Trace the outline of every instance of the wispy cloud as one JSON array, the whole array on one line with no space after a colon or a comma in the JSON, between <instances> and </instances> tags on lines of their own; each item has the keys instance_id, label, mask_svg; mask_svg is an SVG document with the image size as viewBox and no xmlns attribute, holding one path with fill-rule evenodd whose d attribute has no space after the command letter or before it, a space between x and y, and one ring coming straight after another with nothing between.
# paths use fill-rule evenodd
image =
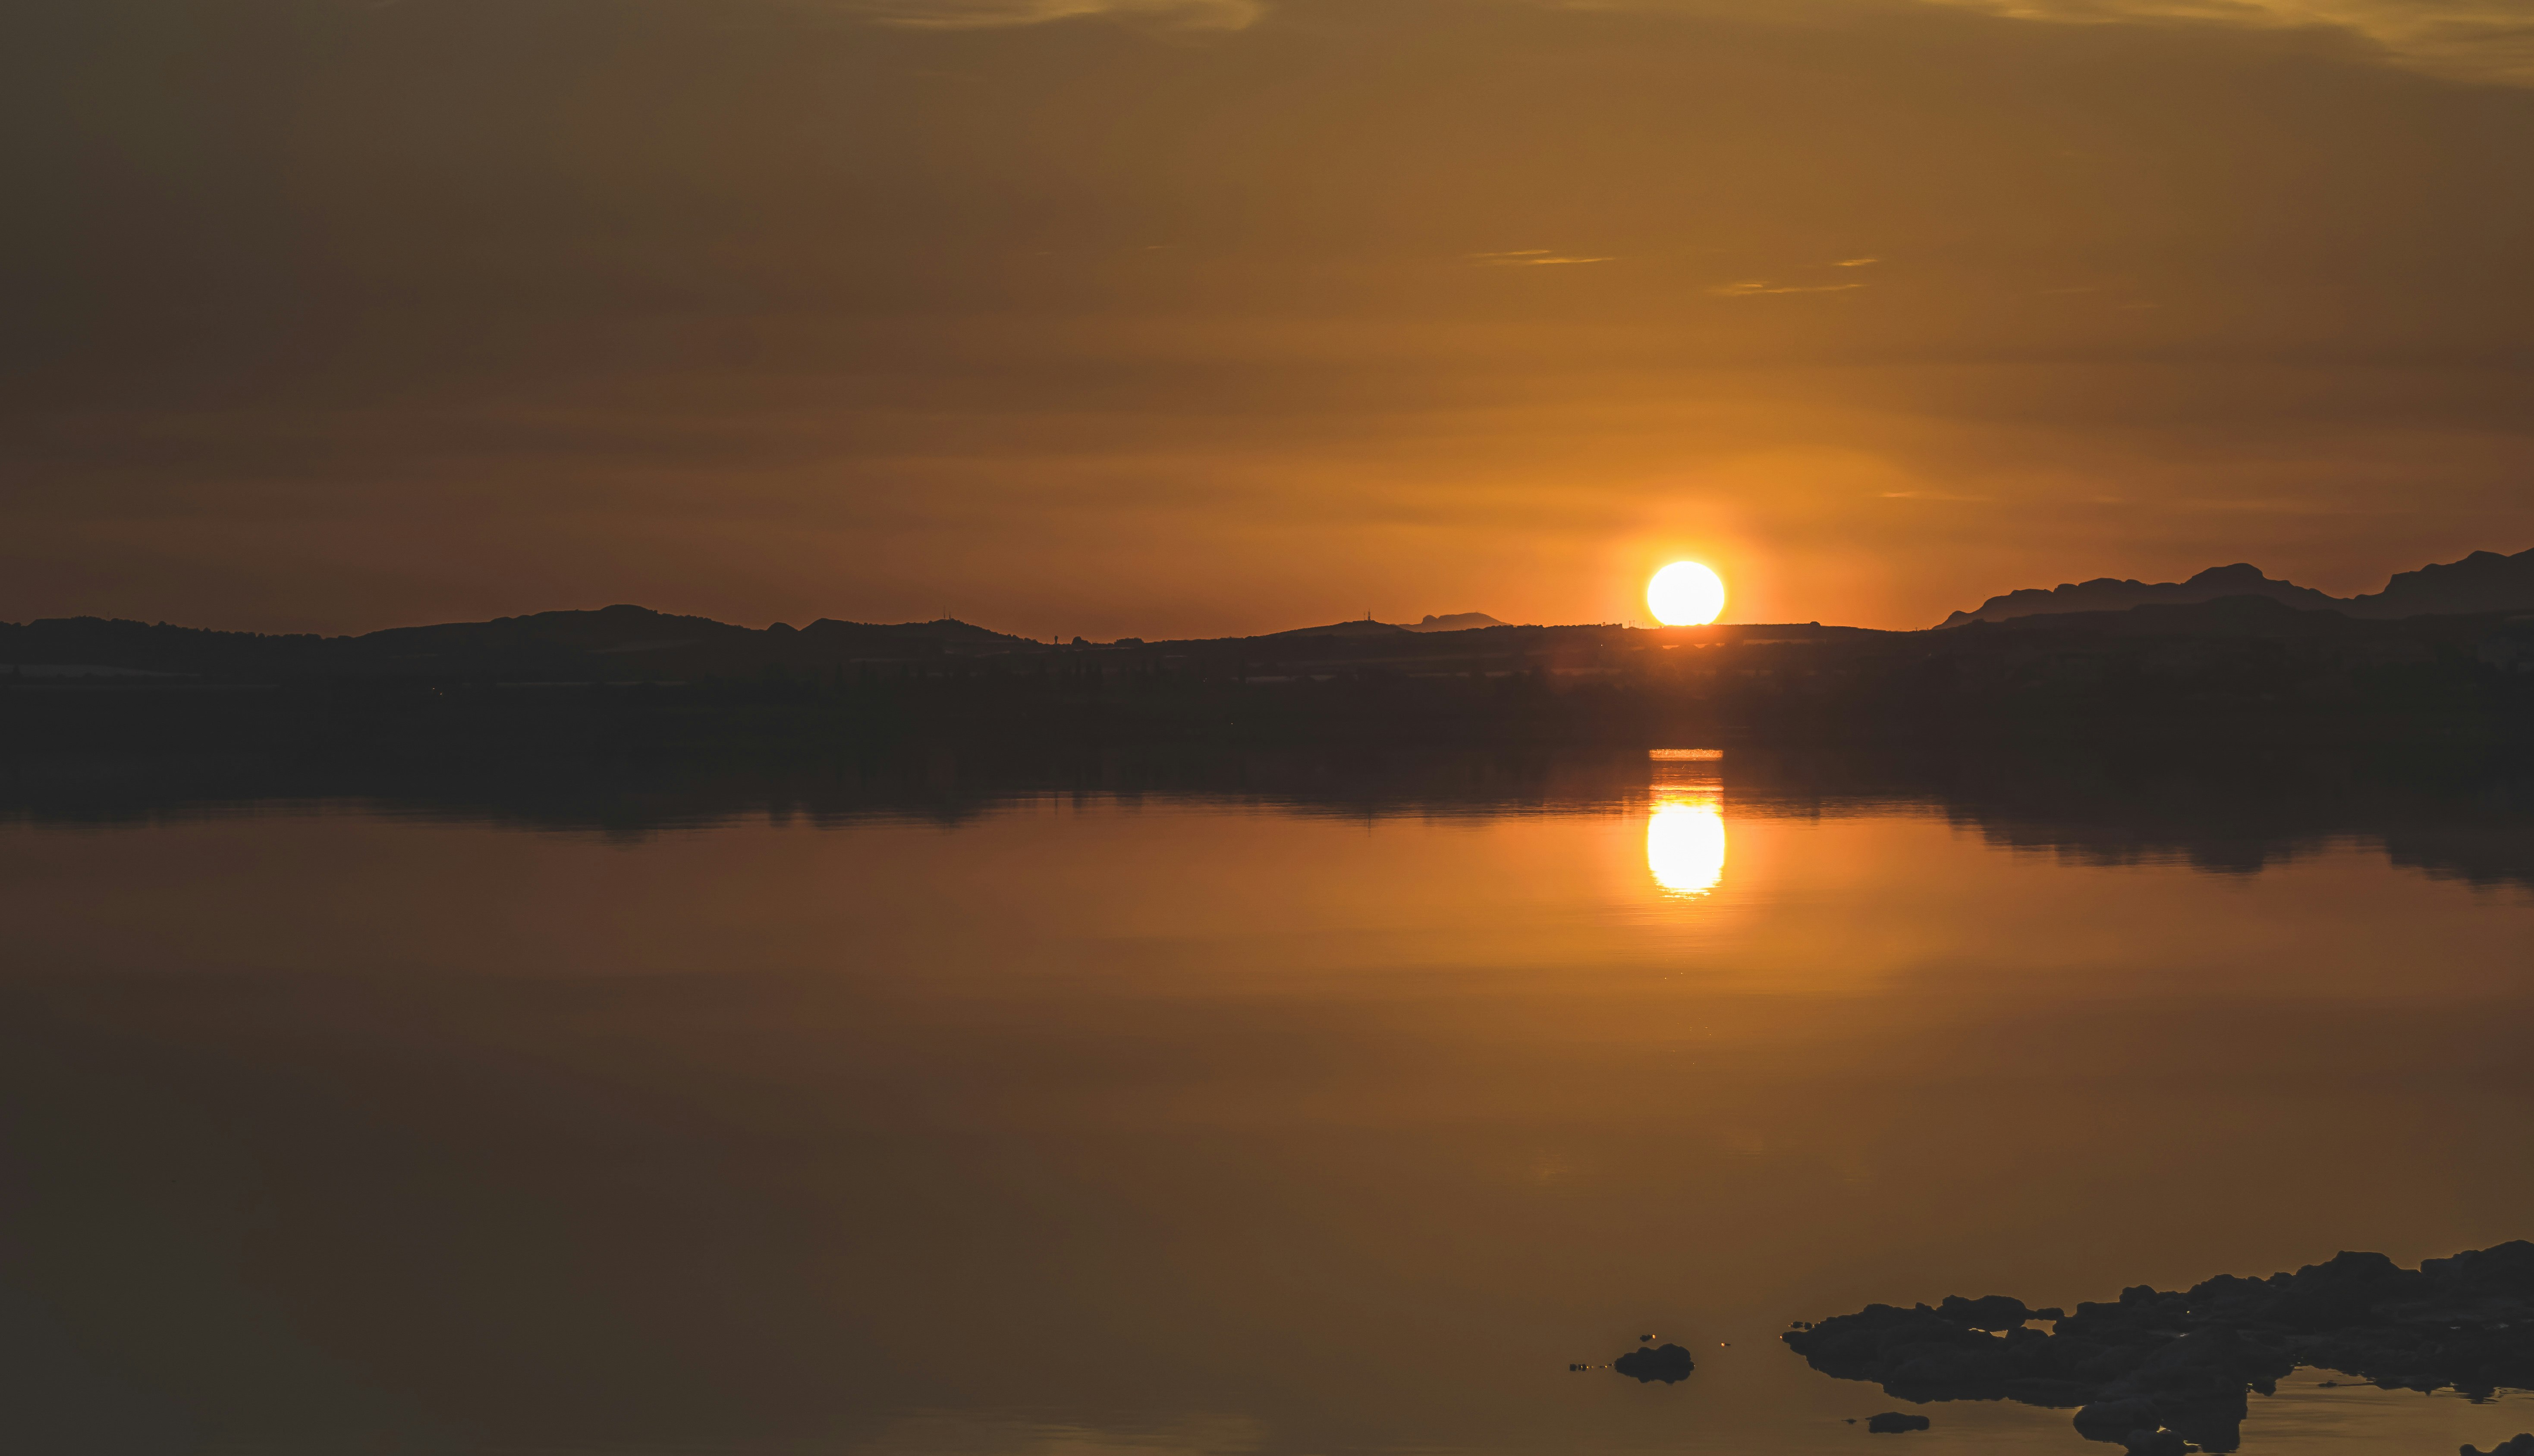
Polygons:
<instances>
[{"instance_id":1,"label":"wispy cloud","mask_svg":"<svg viewBox=\"0 0 2534 1456\"><path fill-rule=\"evenodd\" d=\"M910 29L968 29L1019 27L1085 17L1155 20L1181 29L1229 30L1246 29L1265 12L1264 0L823 0L821 8L839 10L886 25Z\"/></svg>"},{"instance_id":2,"label":"wispy cloud","mask_svg":"<svg viewBox=\"0 0 2534 1456\"><path fill-rule=\"evenodd\" d=\"M1616 261L1613 257L1580 257L1560 255L1544 249L1470 254L1474 262L1483 265L1501 265L1524 266L1595 263Z\"/></svg>"},{"instance_id":3,"label":"wispy cloud","mask_svg":"<svg viewBox=\"0 0 2534 1456\"><path fill-rule=\"evenodd\" d=\"M2534 8L2524 0L1927 0L1931 3L1979 10L2015 19L2065 24L2103 24L2129 22L2200 23L2263 29L2329 28L2349 31L2381 47L2389 62L2456 80L2534 86Z\"/></svg>"},{"instance_id":4,"label":"wispy cloud","mask_svg":"<svg viewBox=\"0 0 2534 1456\"><path fill-rule=\"evenodd\" d=\"M1747 297L1773 295L1816 293L1834 293L1859 290L1867 285L1860 283L1806 285L1779 285L1764 281L1744 281L1720 286L1711 290L1715 295L1724 297Z\"/></svg>"},{"instance_id":5,"label":"wispy cloud","mask_svg":"<svg viewBox=\"0 0 2534 1456\"><path fill-rule=\"evenodd\" d=\"M1888 499L1958 503L1983 503L1993 500L1991 496L1961 495L1936 491L1898 491L1880 493L1880 498Z\"/></svg>"},{"instance_id":6,"label":"wispy cloud","mask_svg":"<svg viewBox=\"0 0 2534 1456\"><path fill-rule=\"evenodd\" d=\"M1832 265L1844 268L1860 267L1879 263L1881 259L1873 257L1866 257L1838 262Z\"/></svg>"},{"instance_id":7,"label":"wispy cloud","mask_svg":"<svg viewBox=\"0 0 2534 1456\"><path fill-rule=\"evenodd\" d=\"M2355 513L2344 507L2298 498L2210 498L2176 502L2178 508L2187 511L2266 515L2342 515Z\"/></svg>"}]
</instances>

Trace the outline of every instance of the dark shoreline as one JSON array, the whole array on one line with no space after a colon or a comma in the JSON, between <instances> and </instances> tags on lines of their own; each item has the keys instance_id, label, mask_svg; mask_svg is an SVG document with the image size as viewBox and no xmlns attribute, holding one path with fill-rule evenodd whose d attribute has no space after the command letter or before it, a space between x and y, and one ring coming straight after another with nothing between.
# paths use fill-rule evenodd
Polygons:
<instances>
[{"instance_id":1,"label":"dark shoreline","mask_svg":"<svg viewBox=\"0 0 2534 1456\"><path fill-rule=\"evenodd\" d=\"M106 747L522 753L676 752L746 745L865 749L1043 743L1089 745L2041 744L2045 743L2534 745L2534 612L2363 620L2254 597L1900 633L1804 624L1661 629L1502 626L1434 633L1368 627L1218 641L1052 646L946 622L880 628L838 623L758 631L623 608L333 639L268 638L87 619L1 627L0 727L0 754Z\"/></svg>"}]
</instances>

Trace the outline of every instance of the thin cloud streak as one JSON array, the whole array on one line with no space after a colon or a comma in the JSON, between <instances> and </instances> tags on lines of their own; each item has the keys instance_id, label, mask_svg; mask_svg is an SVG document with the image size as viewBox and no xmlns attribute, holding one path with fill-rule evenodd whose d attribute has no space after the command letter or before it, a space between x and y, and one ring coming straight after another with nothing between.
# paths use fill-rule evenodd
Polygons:
<instances>
[{"instance_id":1,"label":"thin cloud streak","mask_svg":"<svg viewBox=\"0 0 2534 1456\"><path fill-rule=\"evenodd\" d=\"M892 27L915 29L979 29L1023 27L1088 17L1158 20L1180 29L1224 30L1245 29L1264 14L1263 0L836 0L828 7Z\"/></svg>"},{"instance_id":2,"label":"thin cloud streak","mask_svg":"<svg viewBox=\"0 0 2534 1456\"><path fill-rule=\"evenodd\" d=\"M1862 289L1868 285L1857 283L1811 285L1773 285L1765 281L1751 281L1722 285L1710 291L1720 297L1741 297L1816 293L1838 293Z\"/></svg>"},{"instance_id":3,"label":"thin cloud streak","mask_svg":"<svg viewBox=\"0 0 2534 1456\"><path fill-rule=\"evenodd\" d=\"M2327 28L2351 32L2382 48L2389 60L2406 68L2453 80L2534 87L2534 7L2521 0L1925 0L1931 4L1981 11L2007 18L2055 24L2194 23L2269 29Z\"/></svg>"},{"instance_id":4,"label":"thin cloud streak","mask_svg":"<svg viewBox=\"0 0 2534 1456\"><path fill-rule=\"evenodd\" d=\"M1529 249L1497 252L1475 253L1467 256L1477 264L1487 266L1529 266L1596 263L1616 261L1612 256L1582 257L1561 255L1547 249Z\"/></svg>"}]
</instances>

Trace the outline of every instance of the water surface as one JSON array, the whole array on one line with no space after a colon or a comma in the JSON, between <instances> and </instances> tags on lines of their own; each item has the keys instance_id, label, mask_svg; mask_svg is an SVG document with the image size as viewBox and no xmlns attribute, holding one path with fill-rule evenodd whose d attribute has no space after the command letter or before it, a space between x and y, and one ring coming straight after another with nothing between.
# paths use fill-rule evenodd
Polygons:
<instances>
[{"instance_id":1,"label":"water surface","mask_svg":"<svg viewBox=\"0 0 2534 1456\"><path fill-rule=\"evenodd\" d=\"M896 780L670 793L645 786L171 796L116 777L22 784L0 835L0 1139L1 1424L47 1450L774 1452L1833 1452L1890 1441L1846 1423L1900 1402L1812 1372L1774 1338L1791 1320L1963 1292L2060 1305L2379 1249L2405 1262L2533 1234L2534 903L2521 792L2476 778L2412 789L2323 769L2238 793L2227 776L2120 778L2079 765L1914 786L1786 761L1687 752L1565 762L1256 766L1181 787L969 784L954 764ZM2301 1372L2246 1426L2246 1452L2439 1451L2534 1428L2534 1403L2323 1387ZM1909 1450L2092 1453L2059 1411L1957 1402ZM1692 1348L1700 1369L1676 1387L1589 1370L1654 1333Z\"/></svg>"}]
</instances>

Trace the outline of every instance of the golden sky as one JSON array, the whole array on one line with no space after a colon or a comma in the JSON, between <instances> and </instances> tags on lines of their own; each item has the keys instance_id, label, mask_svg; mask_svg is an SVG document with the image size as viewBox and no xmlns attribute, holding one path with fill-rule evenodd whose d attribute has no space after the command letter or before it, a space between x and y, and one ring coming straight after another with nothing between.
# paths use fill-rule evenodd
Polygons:
<instances>
[{"instance_id":1,"label":"golden sky","mask_svg":"<svg viewBox=\"0 0 2534 1456\"><path fill-rule=\"evenodd\" d=\"M101 0L12 19L0 61L11 324L0 347L0 618L90 612L236 627L336 631L627 601L741 621L958 617L1025 635L1206 635L1478 610L1514 621L1632 620L1653 566L1696 555L1733 584L1726 618L1920 626L1999 591L2107 574L2164 580L2236 559L2344 595L2425 561L2534 543L2534 0Z\"/></svg>"}]
</instances>

